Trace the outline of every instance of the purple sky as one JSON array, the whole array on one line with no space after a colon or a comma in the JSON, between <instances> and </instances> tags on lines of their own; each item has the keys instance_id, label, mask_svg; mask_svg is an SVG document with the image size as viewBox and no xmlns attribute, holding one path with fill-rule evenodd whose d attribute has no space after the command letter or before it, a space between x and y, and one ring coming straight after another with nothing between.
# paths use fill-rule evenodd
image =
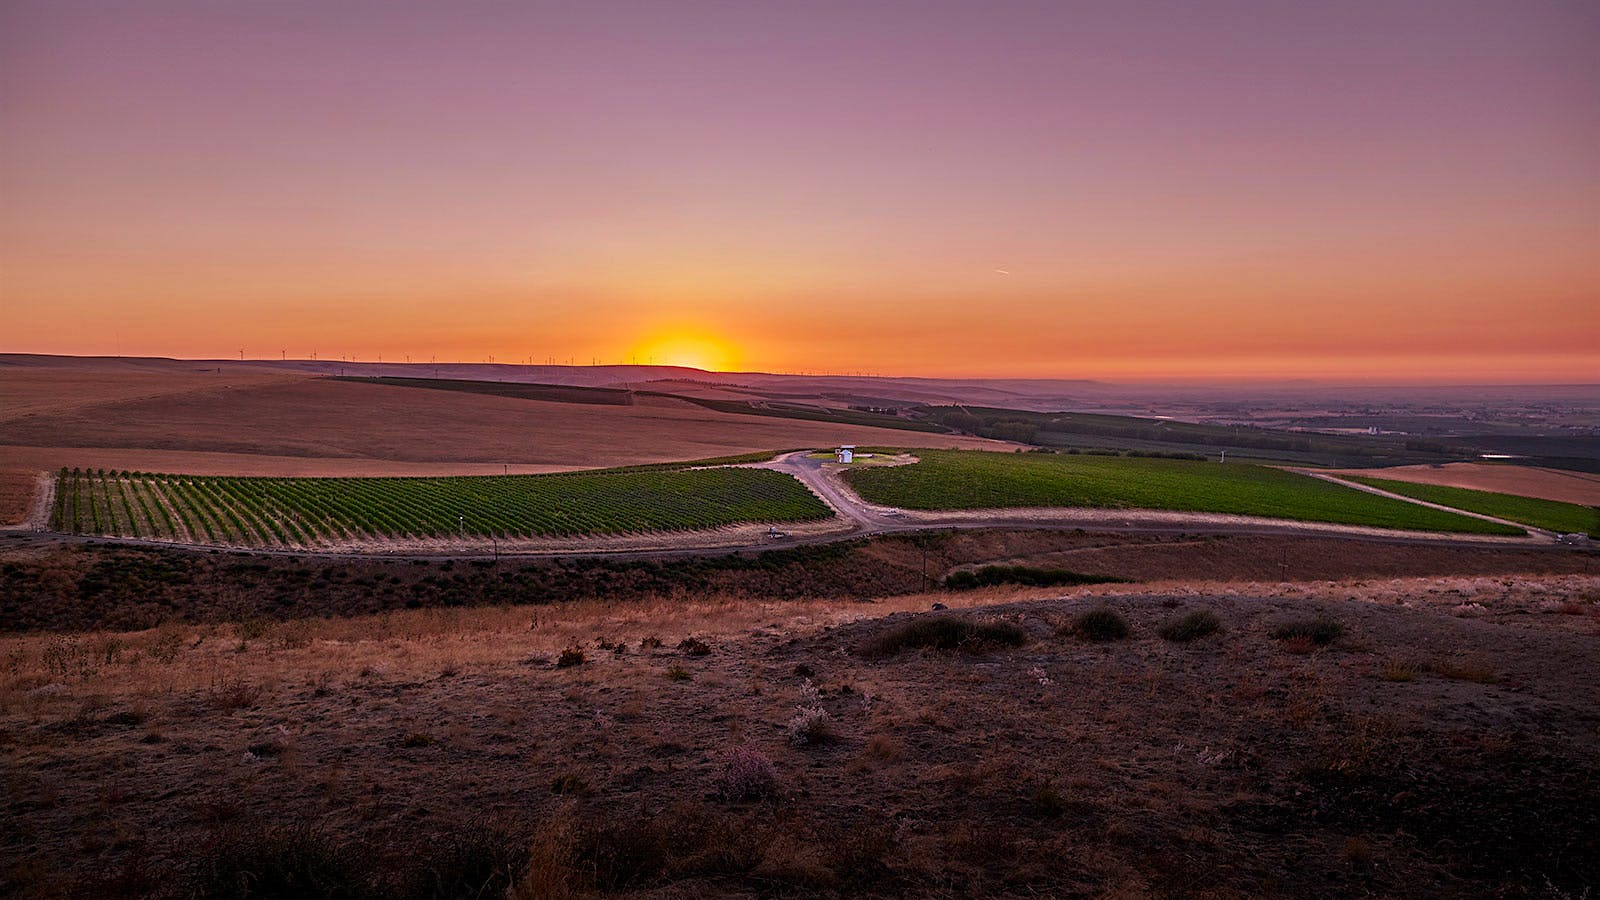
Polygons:
<instances>
[{"instance_id":1,"label":"purple sky","mask_svg":"<svg viewBox=\"0 0 1600 900\"><path fill-rule=\"evenodd\" d=\"M360 354L619 359L655 342L688 335L724 346L724 364L770 369L868 369L909 374L1410 376L1441 380L1600 378L1600 2L1563 2L767 3L53 2L0 4L0 107L6 138L0 165L0 350L195 355Z\"/></svg>"}]
</instances>

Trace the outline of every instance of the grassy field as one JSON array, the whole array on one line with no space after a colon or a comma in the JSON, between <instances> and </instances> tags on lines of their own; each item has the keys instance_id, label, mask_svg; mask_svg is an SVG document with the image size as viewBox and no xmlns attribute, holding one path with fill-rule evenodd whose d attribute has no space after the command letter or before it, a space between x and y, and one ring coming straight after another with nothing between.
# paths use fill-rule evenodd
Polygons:
<instances>
[{"instance_id":1,"label":"grassy field","mask_svg":"<svg viewBox=\"0 0 1600 900\"><path fill-rule=\"evenodd\" d=\"M1226 464L1181 460L1025 453L1013 454L960 451L920 451L917 465L847 471L844 477L869 502L921 510L1034 507L1136 508L1225 513L1404 529L1515 535L1521 531L1484 521L1388 499L1281 470L1246 464Z\"/></svg>"},{"instance_id":2,"label":"grassy field","mask_svg":"<svg viewBox=\"0 0 1600 900\"><path fill-rule=\"evenodd\" d=\"M1561 533L1582 533L1600 537L1600 508L1509 494L1367 477L1348 476L1354 481L1404 496L1505 519Z\"/></svg>"},{"instance_id":3,"label":"grassy field","mask_svg":"<svg viewBox=\"0 0 1600 900\"><path fill-rule=\"evenodd\" d=\"M312 547L368 538L519 538L599 535L712 528L748 522L791 522L827 518L829 509L794 478L767 469L713 468L689 470L633 470L526 476L430 478L288 478L204 477L64 469L59 476L52 522L57 531L262 547L289 546Z\"/></svg>"}]
</instances>

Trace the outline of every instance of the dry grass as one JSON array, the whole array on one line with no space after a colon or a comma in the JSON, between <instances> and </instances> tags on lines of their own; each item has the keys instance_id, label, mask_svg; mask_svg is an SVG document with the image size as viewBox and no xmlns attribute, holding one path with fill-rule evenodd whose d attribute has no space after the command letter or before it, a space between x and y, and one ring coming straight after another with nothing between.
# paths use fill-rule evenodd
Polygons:
<instances>
[{"instance_id":1,"label":"dry grass","mask_svg":"<svg viewBox=\"0 0 1600 900\"><path fill-rule=\"evenodd\" d=\"M1561 615L1552 601L1596 588L1591 577L987 590L875 600L780 601L732 597L407 611L348 619L168 627L142 632L0 638L0 749L13 799L6 810L27 828L0 839L0 875L15 877L30 847L82 872L27 877L88 892L82 870L111 871L133 856L167 867L217 834L317 821L331 844L268 830L288 878L319 872L344 879L344 853L360 850L355 879L400 897L413 876L494 884L494 895L545 897L611 892L693 897L724 893L858 896L1095 895L1141 885L1146 894L1184 893L1202 871L1219 894L1244 895L1269 882L1289 892L1380 895L1551 878L1566 889L1585 873L1550 868L1583 824L1582 784L1501 768L1490 737L1520 731L1544 753L1587 752L1594 725L1572 687L1595 678L1589 617ZM1034 639L1002 654L906 653L867 662L850 652L937 601L957 606L945 617L1015 622ZM1478 660L1526 691L1448 676L1377 686L1371 673L1419 645L1464 667ZM1354 635L1307 656L1284 656L1272 626L1321 614L1336 616ZM1105 607L1131 623L1128 640L1102 644L1052 639L1053 624ZM1156 626L1187 608L1212 609L1226 627L1202 649L1178 648L1156 637ZM514 835L424 854L480 814L513 816ZM1507 822L1527 836L1434 835L1436 815ZM790 741L796 707L825 711L831 741ZM1520 754L1537 772L1580 771L1579 756L1543 762ZM1516 811L1558 787L1570 792L1543 805L1532 828ZM585 651L583 666L555 666L565 648ZM1373 719L1373 690L1383 690L1382 712L1404 727ZM705 656L676 650L690 636L712 648ZM248 869L264 863L243 850L228 857ZM1456 614L1464 602L1483 607L1467 622ZM1422 789L1427 804L1390 800ZM1398 847L1388 834L1423 835Z\"/></svg>"}]
</instances>

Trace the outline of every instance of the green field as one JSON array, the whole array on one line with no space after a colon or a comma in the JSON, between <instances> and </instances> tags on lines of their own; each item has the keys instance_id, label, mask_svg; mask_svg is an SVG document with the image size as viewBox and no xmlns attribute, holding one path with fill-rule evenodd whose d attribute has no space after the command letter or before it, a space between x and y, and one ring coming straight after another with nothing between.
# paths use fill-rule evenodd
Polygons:
<instances>
[{"instance_id":1,"label":"green field","mask_svg":"<svg viewBox=\"0 0 1600 900\"><path fill-rule=\"evenodd\" d=\"M464 536L481 539L606 535L712 528L741 523L773 523L825 519L832 512L792 476L767 470L740 468L617 470L546 475L421 478L318 478L206 477L119 472L64 470L58 476L52 521L56 531L256 547L314 547L370 538L426 538Z\"/></svg>"},{"instance_id":2,"label":"green field","mask_svg":"<svg viewBox=\"0 0 1600 900\"><path fill-rule=\"evenodd\" d=\"M850 470L842 476L869 502L910 509L933 510L1030 507L1132 508L1225 513L1404 529L1493 534L1521 534L1519 530L1464 516L1393 500L1286 471L1254 465L1164 459L932 450L917 452L922 462L907 466Z\"/></svg>"},{"instance_id":3,"label":"green field","mask_svg":"<svg viewBox=\"0 0 1600 900\"><path fill-rule=\"evenodd\" d=\"M1353 481L1412 498L1509 520L1559 533L1582 533L1600 538L1600 508L1509 494L1357 476L1341 476Z\"/></svg>"}]
</instances>

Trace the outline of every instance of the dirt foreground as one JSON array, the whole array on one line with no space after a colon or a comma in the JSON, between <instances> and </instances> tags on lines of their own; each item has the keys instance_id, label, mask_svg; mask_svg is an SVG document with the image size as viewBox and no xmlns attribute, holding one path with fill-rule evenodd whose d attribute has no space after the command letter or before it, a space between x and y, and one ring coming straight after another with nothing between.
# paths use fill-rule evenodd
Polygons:
<instances>
[{"instance_id":1,"label":"dirt foreground","mask_svg":"<svg viewBox=\"0 0 1600 900\"><path fill-rule=\"evenodd\" d=\"M1600 878L1600 693L1600 576L1431 577L1357 582L1149 585L911 595L861 602L705 596L656 602L417 610L348 619L167 626L146 632L0 637L0 757L5 775L0 881L22 896L226 896L269 870L290 885L338 886L349 896L790 896L1436 896L1579 897ZM952 618L1002 635L953 649L904 648L911 627ZM1073 629L1081 612L1102 607L1126 619L1130 635L1100 643ZM1182 642L1162 637L1165 627L1199 610L1216 615L1217 631Z\"/></svg>"}]
</instances>

